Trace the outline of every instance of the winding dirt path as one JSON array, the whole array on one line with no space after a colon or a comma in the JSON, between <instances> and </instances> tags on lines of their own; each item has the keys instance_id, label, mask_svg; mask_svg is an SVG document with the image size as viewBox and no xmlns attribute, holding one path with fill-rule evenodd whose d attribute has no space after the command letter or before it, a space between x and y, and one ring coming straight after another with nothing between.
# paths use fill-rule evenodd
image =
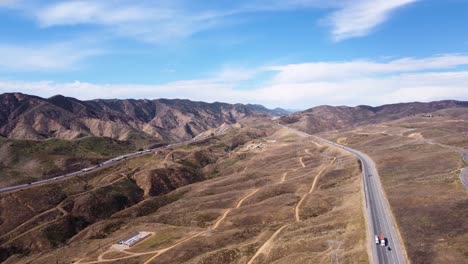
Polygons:
<instances>
[{"instance_id":1,"label":"winding dirt path","mask_svg":"<svg viewBox=\"0 0 468 264\"><path fill-rule=\"evenodd\" d=\"M281 232L284 229L291 224L285 224L278 229L257 251L247 264L252 264L258 256L262 255L260 254L268 255L273 245L276 238ZM301 204L303 203L307 195L313 192L319 179L323 172L333 165L337 158L335 156L332 161L328 165L321 169L315 178L312 184L310 189L307 193L303 195L301 199L295 208L295 216L296 222L300 222L300 216L299 212ZM280 183L281 182L285 182L288 172L283 173ZM302 156L299 161L303 167L305 167L302 161ZM307 148L305 152L310 155L312 155Z\"/></svg>"},{"instance_id":2,"label":"winding dirt path","mask_svg":"<svg viewBox=\"0 0 468 264\"><path fill-rule=\"evenodd\" d=\"M175 247L190 240L203 234L208 232L209 231L217 229L227 216L233 209L237 209L240 208L244 201L256 193L259 189L260 188L257 188L242 198L237 204L235 208L231 208L226 210L220 218L216 221L214 225L207 230L198 233L192 236L173 245L167 248L160 250L153 256L146 261L145 260L144 264L148 264L162 254Z\"/></svg>"},{"instance_id":3,"label":"winding dirt path","mask_svg":"<svg viewBox=\"0 0 468 264\"><path fill-rule=\"evenodd\" d=\"M304 163L303 162L303 157L300 157L299 160L300 163L303 168L305 168L306 167Z\"/></svg>"},{"instance_id":4,"label":"winding dirt path","mask_svg":"<svg viewBox=\"0 0 468 264\"><path fill-rule=\"evenodd\" d=\"M225 210L221 217L210 227L206 230L193 234L185 238L166 248L157 250L137 253L130 252L125 250L111 249L100 254L97 261L85 262L78 261L74 263L87 264L101 263L108 262L112 262L135 257L154 254L142 264L148 264L166 252L184 243L218 228L225 220L232 210L240 208L245 201L247 199L252 196L261 189L257 188L249 193L239 200L235 207ZM285 224L278 229L260 248L250 260L247 264L252 264L255 259L262 253L268 255L273 245L275 240L284 229L291 224ZM314 190L317 182L322 173L329 167L330 167L337 158L334 158L329 165L323 168L318 174L314 180L310 189L309 192L304 195L299 203L296 207L296 221L300 221L299 214L299 208L304 201L306 196ZM111 252L121 252L129 255L127 256L109 259L105 259L104 256ZM282 173L280 180L280 183L285 182L287 176L290 171ZM302 168L306 167L303 161L303 157L299 157L299 161ZM309 155L314 155L307 149L304 151ZM164 158L168 159L169 154ZM248 168L246 167L243 172ZM297 169L291 170L296 171Z\"/></svg>"},{"instance_id":5,"label":"winding dirt path","mask_svg":"<svg viewBox=\"0 0 468 264\"><path fill-rule=\"evenodd\" d=\"M252 264L255 259L261 254L264 253L262 254L268 255L268 254L272 247L274 243L273 243L276 238L282 230L288 226L290 225L288 224L281 226L266 242L265 242L250 260L247 264Z\"/></svg>"},{"instance_id":6,"label":"winding dirt path","mask_svg":"<svg viewBox=\"0 0 468 264\"><path fill-rule=\"evenodd\" d=\"M301 220L300 217L300 208L302 204L305 200L308 194L312 193L313 192L318 181L318 180L325 170L327 170L336 160L336 156L330 163L319 171L314 180L309 191L310 192L305 193L302 197L298 204L296 205L295 212L295 216L296 222L299 222Z\"/></svg>"},{"instance_id":7,"label":"winding dirt path","mask_svg":"<svg viewBox=\"0 0 468 264\"><path fill-rule=\"evenodd\" d=\"M256 189L241 199L237 204L235 208L231 208L226 210L222 216L222 217L219 218L211 228L211 230L217 229L227 216L233 209L237 209L240 208L240 207L244 201L256 193L259 189L258 187L257 189Z\"/></svg>"}]
</instances>

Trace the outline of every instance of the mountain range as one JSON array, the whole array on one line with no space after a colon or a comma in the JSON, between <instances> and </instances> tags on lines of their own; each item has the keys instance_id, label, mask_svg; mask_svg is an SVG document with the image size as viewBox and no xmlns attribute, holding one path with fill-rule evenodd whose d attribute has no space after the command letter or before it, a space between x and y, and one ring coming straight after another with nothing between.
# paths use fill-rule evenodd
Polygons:
<instances>
[{"instance_id":1,"label":"mountain range","mask_svg":"<svg viewBox=\"0 0 468 264\"><path fill-rule=\"evenodd\" d=\"M123 100L111 99L101 99L85 101L59 95L48 98L44 98L18 93L6 93L0 95L0 136L18 139L46 139L50 138L67 139L75 139L90 136L108 137L121 140L125 140L133 138L147 138L158 139L162 141L177 141L191 138L202 132L225 123L230 124L235 123L241 118L249 116L270 115L280 115L288 112L281 109L270 110L260 105L253 105L195 102L187 100L173 99L139 100L127 99Z\"/></svg>"},{"instance_id":2,"label":"mountain range","mask_svg":"<svg viewBox=\"0 0 468 264\"><path fill-rule=\"evenodd\" d=\"M292 113L281 108L269 109L261 105L253 104L238 104L194 102L189 100L173 99L157 99L153 100L143 99L100 99L84 101L69 97L58 95L48 98L44 98L18 93L6 93L0 95L0 136L17 139L44 139L53 138L70 140L89 136L106 137L122 140L151 138L152 141L171 142L189 139L205 131L223 124L232 124L245 117L262 116L281 116L280 123L300 127L311 133L315 133L389 121L413 115L435 112L439 110L453 108L468 107L468 102L449 100L425 103L417 102L392 104L375 107L364 105L354 107L344 106L330 106L326 105L314 107L303 111Z\"/></svg>"},{"instance_id":3,"label":"mountain range","mask_svg":"<svg viewBox=\"0 0 468 264\"><path fill-rule=\"evenodd\" d=\"M317 133L354 127L369 124L375 124L395 120L406 117L415 115L432 113L443 109L460 108L464 108L468 107L468 102L451 100L445 100L425 103L417 102L391 104L375 107L364 105L354 107L342 106L329 106L327 105L311 108L304 111L294 113L280 118L280 123L299 128L310 133Z\"/></svg>"}]
</instances>

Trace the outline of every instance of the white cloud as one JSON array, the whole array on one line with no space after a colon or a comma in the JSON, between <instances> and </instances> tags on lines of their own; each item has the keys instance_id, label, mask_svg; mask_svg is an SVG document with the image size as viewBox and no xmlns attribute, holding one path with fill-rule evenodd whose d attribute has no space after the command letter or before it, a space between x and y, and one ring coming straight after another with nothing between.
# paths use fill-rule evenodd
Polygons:
<instances>
[{"instance_id":1,"label":"white cloud","mask_svg":"<svg viewBox=\"0 0 468 264\"><path fill-rule=\"evenodd\" d=\"M62 26L82 24L100 25L117 35L155 43L184 39L201 32L245 20L238 16L258 12L280 12L297 9L323 9L331 12L324 20L332 27L332 35L336 41L367 35L374 28L388 19L392 11L419 0L358 0L354 1L340 0L294 0L290 1L276 0L241 0L223 5L212 6L209 2L202 2L196 9L188 0L158 1L127 1L117 0L101 1L82 0L78 1L65 1L38 5L34 3L18 7L34 17L42 27Z\"/></svg>"},{"instance_id":2,"label":"white cloud","mask_svg":"<svg viewBox=\"0 0 468 264\"><path fill-rule=\"evenodd\" d=\"M448 54L419 59L411 58L404 58L383 62L378 62L366 60L356 60L341 62L322 62L295 64L271 67L270 69L274 71L279 71L273 80L274 83L304 82L330 80L346 80L350 78L363 77L371 75L385 74L403 72L409 72L431 70L449 69L468 64L468 56L457 54Z\"/></svg>"},{"instance_id":3,"label":"white cloud","mask_svg":"<svg viewBox=\"0 0 468 264\"><path fill-rule=\"evenodd\" d=\"M50 5L38 10L36 14L37 18L41 25L45 27L49 26L62 25L88 24L109 24L122 23L147 19L152 15L150 11L139 7L133 6L123 6L117 9L113 9L111 1L107 3L100 1L75 1L71 2L63 2Z\"/></svg>"},{"instance_id":4,"label":"white cloud","mask_svg":"<svg viewBox=\"0 0 468 264\"><path fill-rule=\"evenodd\" d=\"M327 18L327 22L331 24L332 28L332 34L335 40L338 41L354 37L358 37L366 35L377 26L386 21L394 10L417 1L419 0L355 0L351 1L343 1L344 3L341 8L333 13Z\"/></svg>"},{"instance_id":5,"label":"white cloud","mask_svg":"<svg viewBox=\"0 0 468 264\"><path fill-rule=\"evenodd\" d=\"M75 66L86 58L103 53L100 50L91 48L86 48L77 44L59 43L54 44L46 45L34 45L22 46L16 45L0 44L0 69L9 70L26 71L49 70L59 70L68 69Z\"/></svg>"},{"instance_id":6,"label":"white cloud","mask_svg":"<svg viewBox=\"0 0 468 264\"><path fill-rule=\"evenodd\" d=\"M238 11L222 11L210 10L197 12L186 10L179 5L167 4L166 1L154 2L142 2L138 3L121 1L74 1L72 2L60 2L29 10L42 27L62 26L84 24L91 24L103 26L118 36L128 37L147 42L152 42L156 43L187 38L197 33L230 22L225 18Z\"/></svg>"},{"instance_id":7,"label":"white cloud","mask_svg":"<svg viewBox=\"0 0 468 264\"><path fill-rule=\"evenodd\" d=\"M321 104L342 105L352 105L365 104L376 105L408 101L426 101L444 99L453 99L468 100L468 72L458 67L468 65L468 58L463 55L444 55L419 59L406 58L385 62L364 61L334 62L325 62L247 69L226 67L211 78L181 81L157 85L141 85L127 84L105 85L82 82L61 83L51 82L30 82L0 81L0 92L12 92L16 91L48 97L60 93L82 99L105 98L185 98L207 102L220 101L234 103L260 103L270 107L306 108ZM270 79L251 89L239 89L239 84L247 80L254 80L258 75L266 72L273 75ZM346 74L346 78L342 78L344 70L351 70ZM305 78L308 74L312 78ZM352 70L364 67L357 71ZM298 75L293 74L300 71Z\"/></svg>"}]
</instances>

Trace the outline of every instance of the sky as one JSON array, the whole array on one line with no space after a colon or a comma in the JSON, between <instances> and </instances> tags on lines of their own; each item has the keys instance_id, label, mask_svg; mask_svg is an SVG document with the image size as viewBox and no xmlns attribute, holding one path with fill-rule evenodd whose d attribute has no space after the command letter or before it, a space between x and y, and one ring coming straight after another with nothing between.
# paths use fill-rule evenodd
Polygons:
<instances>
[{"instance_id":1,"label":"sky","mask_svg":"<svg viewBox=\"0 0 468 264\"><path fill-rule=\"evenodd\" d=\"M447 99L468 100L468 1L462 0L184 0L123 1L119 0L85 1L0 0L0 93L19 92L46 97L61 94L85 100L100 98L132 98L136 99L179 98L208 102L249 103L262 104L271 108L304 109L319 105L376 105L414 101L429 101Z\"/></svg>"}]
</instances>

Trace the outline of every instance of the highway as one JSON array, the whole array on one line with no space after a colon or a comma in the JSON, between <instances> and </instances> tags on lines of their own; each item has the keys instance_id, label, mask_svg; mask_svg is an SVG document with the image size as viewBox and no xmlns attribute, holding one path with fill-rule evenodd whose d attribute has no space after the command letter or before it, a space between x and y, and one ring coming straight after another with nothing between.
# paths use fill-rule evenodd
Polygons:
<instances>
[{"instance_id":1,"label":"highway","mask_svg":"<svg viewBox=\"0 0 468 264\"><path fill-rule=\"evenodd\" d=\"M145 150L127 154L105 161L97 165L91 167L85 168L75 172L69 173L51 178L20 185L12 186L0 189L0 193L6 193L16 191L50 183L69 178L81 175L92 172L99 169L111 166L124 161L128 159L137 157L162 150L182 145L189 144L212 138L212 137L224 134L229 127L230 126L226 126L215 133L214 136L205 136L173 144L170 144L162 147Z\"/></svg>"},{"instance_id":2,"label":"highway","mask_svg":"<svg viewBox=\"0 0 468 264\"><path fill-rule=\"evenodd\" d=\"M370 249L370 263L379 263L401 264L406 263L406 255L405 250L399 236L398 231L387 200L381 185L380 177L377 171L375 164L371 158L365 154L356 150L316 136L312 135L281 125L280 125L298 134L305 136L312 137L321 143L342 149L354 155L361 161L363 182L365 198L365 212L368 226L367 227L368 249ZM387 245L385 246L375 244L374 236L381 233L387 238Z\"/></svg>"}]
</instances>

